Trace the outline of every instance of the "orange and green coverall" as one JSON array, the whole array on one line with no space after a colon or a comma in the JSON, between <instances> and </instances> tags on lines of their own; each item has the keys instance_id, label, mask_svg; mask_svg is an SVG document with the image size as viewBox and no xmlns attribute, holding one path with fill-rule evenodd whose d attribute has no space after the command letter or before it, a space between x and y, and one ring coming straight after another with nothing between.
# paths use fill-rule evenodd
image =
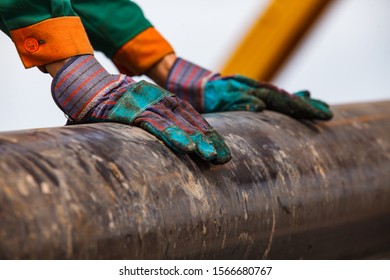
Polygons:
<instances>
[{"instance_id":1,"label":"orange and green coverall","mask_svg":"<svg viewBox=\"0 0 390 280\"><path fill-rule=\"evenodd\" d=\"M93 0L0 0L0 27L14 42L21 59L26 68L43 65L81 54L93 54L93 49L101 51L116 64L118 68L130 75L139 75L144 73L151 67L169 53L173 53L173 48L160 34L144 16L140 8L132 2L127 0L101 0L97 1Z\"/></svg>"}]
</instances>

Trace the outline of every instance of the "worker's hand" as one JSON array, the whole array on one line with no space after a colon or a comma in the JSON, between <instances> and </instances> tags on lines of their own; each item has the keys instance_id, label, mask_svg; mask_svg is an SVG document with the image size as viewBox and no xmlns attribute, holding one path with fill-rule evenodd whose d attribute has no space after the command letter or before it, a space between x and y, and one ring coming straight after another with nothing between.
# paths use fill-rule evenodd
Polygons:
<instances>
[{"instance_id":1,"label":"worker's hand","mask_svg":"<svg viewBox=\"0 0 390 280\"><path fill-rule=\"evenodd\" d=\"M57 74L53 81L52 88L53 97L58 105L72 121L79 123L109 121L138 126L154 135L175 151L183 153L195 153L202 158L215 164L222 164L231 160L230 152L223 139L191 105L158 86L143 81L137 82L125 75L109 75L93 56L87 55L71 59Z\"/></svg>"},{"instance_id":2,"label":"worker's hand","mask_svg":"<svg viewBox=\"0 0 390 280\"><path fill-rule=\"evenodd\" d=\"M226 83L238 83L247 89L247 93L260 99L266 104L267 109L279 112L300 119L309 119L328 120L332 118L333 116L328 104L322 101L311 98L309 91L302 91L292 94L289 93L271 84L262 82L258 82L249 78L239 75L232 76L218 78ZM210 81L210 85L216 82Z\"/></svg>"},{"instance_id":3,"label":"worker's hand","mask_svg":"<svg viewBox=\"0 0 390 280\"><path fill-rule=\"evenodd\" d=\"M331 119L333 115L326 103L311 98L308 91L299 92L295 94L291 94L268 83L262 83L240 75L236 75L223 77L220 74L211 72L185 60L178 58L172 68L168 77L167 84L168 90L174 93L181 98L188 101L200 112L212 112L242 110L259 111L265 108L279 112L297 118L327 120Z\"/></svg>"}]
</instances>

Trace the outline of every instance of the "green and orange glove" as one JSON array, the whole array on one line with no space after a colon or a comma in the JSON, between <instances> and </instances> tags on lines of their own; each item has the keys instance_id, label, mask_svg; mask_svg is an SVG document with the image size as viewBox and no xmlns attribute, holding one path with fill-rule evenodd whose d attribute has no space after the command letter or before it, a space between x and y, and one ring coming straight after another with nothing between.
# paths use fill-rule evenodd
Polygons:
<instances>
[{"instance_id":1,"label":"green and orange glove","mask_svg":"<svg viewBox=\"0 0 390 280\"><path fill-rule=\"evenodd\" d=\"M231 159L230 151L223 139L191 105L158 86L143 81L137 82L125 75L110 75L92 55L82 55L70 59L58 72L52 81L52 95L56 103L73 123L106 122L117 122L137 126L154 135L173 150L182 153L194 153L203 159L214 164L222 164L227 162Z\"/></svg>"},{"instance_id":2,"label":"green and orange glove","mask_svg":"<svg viewBox=\"0 0 390 280\"><path fill-rule=\"evenodd\" d=\"M293 94L291 94L268 83L264 83L239 75L228 76L224 77L217 73L214 73L178 57L171 69L167 81L166 88L182 99L191 103L198 112L205 113L227 111L247 110L248 111L260 111L266 108L275 111L300 119L321 120L327 120L331 119L333 115L329 107L325 102L311 98L309 91L303 91Z\"/></svg>"}]
</instances>

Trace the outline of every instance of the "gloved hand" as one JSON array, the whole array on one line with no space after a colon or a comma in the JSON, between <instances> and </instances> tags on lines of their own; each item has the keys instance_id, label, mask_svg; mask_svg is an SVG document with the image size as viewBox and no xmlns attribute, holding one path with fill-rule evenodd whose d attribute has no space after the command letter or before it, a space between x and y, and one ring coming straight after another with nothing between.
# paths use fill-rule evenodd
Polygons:
<instances>
[{"instance_id":1,"label":"gloved hand","mask_svg":"<svg viewBox=\"0 0 390 280\"><path fill-rule=\"evenodd\" d=\"M222 164L231 160L230 152L223 139L207 122L207 121L188 104L162 88L143 81L137 82L125 75L110 75L91 54L71 58L54 77L52 85L52 94L56 103L61 109L73 122L80 123L109 121L138 126L154 135L175 151L183 153L195 153L202 158L215 164Z\"/></svg>"},{"instance_id":2,"label":"gloved hand","mask_svg":"<svg viewBox=\"0 0 390 280\"><path fill-rule=\"evenodd\" d=\"M319 100L311 99L309 91L302 91L295 94L291 94L268 83L262 83L240 75L236 75L223 77L220 74L211 72L185 60L178 58L171 69L167 81L167 89L179 97L191 103L195 109L202 113L242 110L256 111L260 111L265 108L279 112L297 118L327 120L331 119L333 115L327 104Z\"/></svg>"}]
</instances>

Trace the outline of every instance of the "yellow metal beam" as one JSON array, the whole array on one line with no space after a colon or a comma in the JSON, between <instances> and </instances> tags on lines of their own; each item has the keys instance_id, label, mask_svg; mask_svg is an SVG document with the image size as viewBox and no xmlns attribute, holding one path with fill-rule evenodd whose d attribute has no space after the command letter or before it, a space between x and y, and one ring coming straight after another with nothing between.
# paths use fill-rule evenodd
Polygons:
<instances>
[{"instance_id":1,"label":"yellow metal beam","mask_svg":"<svg viewBox=\"0 0 390 280\"><path fill-rule=\"evenodd\" d=\"M303 36L319 15L332 0L272 0L228 61L221 71L225 75L238 73L256 79L264 81L271 80L274 75L286 59L298 42Z\"/></svg>"}]
</instances>

